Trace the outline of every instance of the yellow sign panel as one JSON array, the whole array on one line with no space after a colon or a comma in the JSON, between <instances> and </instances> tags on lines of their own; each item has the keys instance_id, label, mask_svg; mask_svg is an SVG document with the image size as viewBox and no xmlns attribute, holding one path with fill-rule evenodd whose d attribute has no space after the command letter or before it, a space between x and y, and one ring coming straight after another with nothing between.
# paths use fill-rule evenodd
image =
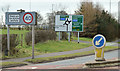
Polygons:
<instances>
[{"instance_id":1,"label":"yellow sign panel","mask_svg":"<svg viewBox=\"0 0 120 71\"><path fill-rule=\"evenodd\" d=\"M104 58L101 56L104 56L104 51L102 54L102 48L100 49L96 49L96 57L98 58L102 58L100 57Z\"/></svg>"}]
</instances>

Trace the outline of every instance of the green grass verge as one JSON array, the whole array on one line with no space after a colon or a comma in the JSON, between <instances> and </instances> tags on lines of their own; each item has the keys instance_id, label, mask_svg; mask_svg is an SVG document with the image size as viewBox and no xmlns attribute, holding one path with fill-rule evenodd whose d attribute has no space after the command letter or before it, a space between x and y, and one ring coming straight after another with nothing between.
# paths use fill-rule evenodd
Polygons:
<instances>
[{"instance_id":1,"label":"green grass verge","mask_svg":"<svg viewBox=\"0 0 120 71\"><path fill-rule=\"evenodd\" d=\"M48 41L44 43L39 43L35 45L35 50L41 52L47 53L58 52L68 51L80 49L85 48L93 45L89 44L83 43L79 43L79 44L75 42L61 41Z\"/></svg>"},{"instance_id":2,"label":"green grass verge","mask_svg":"<svg viewBox=\"0 0 120 71\"><path fill-rule=\"evenodd\" d=\"M117 43L120 44L120 42Z\"/></svg>"},{"instance_id":3,"label":"green grass verge","mask_svg":"<svg viewBox=\"0 0 120 71\"><path fill-rule=\"evenodd\" d=\"M79 44L75 42L61 41L46 41L48 42L40 43L36 44L34 47L34 51L35 55L39 55L47 53L61 52L75 50L85 48L93 45L89 44L83 43L79 43ZM32 46L27 46L27 45L22 47L19 45L20 46L15 47L19 49L19 52L16 54L12 56L4 56L2 57L3 59L8 58L17 58L28 57L32 56Z\"/></svg>"},{"instance_id":4,"label":"green grass verge","mask_svg":"<svg viewBox=\"0 0 120 71\"><path fill-rule=\"evenodd\" d=\"M87 41L92 42L92 38L80 37L79 36L79 40L83 41ZM78 40L78 37L72 37L73 40Z\"/></svg>"},{"instance_id":5,"label":"green grass verge","mask_svg":"<svg viewBox=\"0 0 120 71\"><path fill-rule=\"evenodd\" d=\"M75 57L85 55L92 53L94 53L94 50L90 51L89 51L78 53L70 54L57 56L47 57L40 58L30 59L25 60L25 61L36 64L37 63L41 63L54 61L66 59Z\"/></svg>"},{"instance_id":6,"label":"green grass verge","mask_svg":"<svg viewBox=\"0 0 120 71\"><path fill-rule=\"evenodd\" d=\"M94 50L90 50L92 51L87 51L78 53L70 54L57 56L49 57L37 58L33 59L29 59L25 60L25 61L33 63L41 63L54 61L66 59L76 57L86 55L95 53L94 52ZM112 49L117 49L119 47L113 46L108 46L104 48L105 51L114 50Z\"/></svg>"},{"instance_id":7,"label":"green grass verge","mask_svg":"<svg viewBox=\"0 0 120 71\"><path fill-rule=\"evenodd\" d=\"M28 65L26 63L20 62L2 62L1 64L0 62L0 67L7 68L5 67L10 67L23 65Z\"/></svg>"},{"instance_id":8,"label":"green grass verge","mask_svg":"<svg viewBox=\"0 0 120 71\"><path fill-rule=\"evenodd\" d=\"M25 34L25 33L30 31L25 30L10 30L10 34ZM2 29L2 34L7 34L7 29ZM0 34L1 34L1 33L0 32Z\"/></svg>"}]
</instances>

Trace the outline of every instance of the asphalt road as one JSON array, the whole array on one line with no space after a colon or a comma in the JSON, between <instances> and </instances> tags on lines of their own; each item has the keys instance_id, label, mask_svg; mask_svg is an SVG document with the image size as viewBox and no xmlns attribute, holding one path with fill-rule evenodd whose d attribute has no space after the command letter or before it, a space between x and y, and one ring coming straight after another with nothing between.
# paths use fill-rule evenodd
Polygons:
<instances>
[{"instance_id":1,"label":"asphalt road","mask_svg":"<svg viewBox=\"0 0 120 71\"><path fill-rule=\"evenodd\" d=\"M64 66L78 64L82 64L90 61L94 61L95 56L93 55L89 55L91 56L80 57L72 59L70 59L59 61L47 63L39 64L35 64L38 65L59 65ZM105 59L107 59L118 58L118 51L120 51L120 50L114 50L116 51L106 52L105 55Z\"/></svg>"},{"instance_id":2,"label":"asphalt road","mask_svg":"<svg viewBox=\"0 0 120 71\"><path fill-rule=\"evenodd\" d=\"M83 64L90 61L94 61L94 55L90 55L90 56L79 57L77 58L64 60L52 62L47 63L37 64L26 66L18 67L8 68L11 69L54 69L63 68L68 66L75 65ZM116 51L105 52L105 59L116 59L120 56L118 54L120 53L118 53L120 50L114 50Z\"/></svg>"}]
</instances>

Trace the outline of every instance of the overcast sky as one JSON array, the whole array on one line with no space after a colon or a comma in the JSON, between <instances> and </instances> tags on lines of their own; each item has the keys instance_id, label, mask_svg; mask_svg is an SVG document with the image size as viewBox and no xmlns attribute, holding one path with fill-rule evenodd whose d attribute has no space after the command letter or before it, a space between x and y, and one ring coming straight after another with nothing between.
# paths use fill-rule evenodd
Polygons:
<instances>
[{"instance_id":1,"label":"overcast sky","mask_svg":"<svg viewBox=\"0 0 120 71\"><path fill-rule=\"evenodd\" d=\"M27 11L30 11L30 1L31 3L31 11L39 11L44 18L46 15L46 13L48 13L52 12L52 3L53 5L53 10L62 10L60 9L65 8L65 11L67 11L67 13L72 14L74 14L74 11L77 10L78 6L79 3L83 1L86 1L84 0L0 0L0 18L2 14L3 16L3 11L2 13L1 8L7 6L5 5L10 5L10 12L15 12L19 9L23 9ZM120 0L111 0L111 12L113 16L117 18L118 14L118 1L120 1ZM91 0L87 0L90 1L94 2L92 3L96 4L98 2L104 9L109 11L110 9L110 0L103 0L105 1L101 0L93 0L93 1Z\"/></svg>"}]
</instances>

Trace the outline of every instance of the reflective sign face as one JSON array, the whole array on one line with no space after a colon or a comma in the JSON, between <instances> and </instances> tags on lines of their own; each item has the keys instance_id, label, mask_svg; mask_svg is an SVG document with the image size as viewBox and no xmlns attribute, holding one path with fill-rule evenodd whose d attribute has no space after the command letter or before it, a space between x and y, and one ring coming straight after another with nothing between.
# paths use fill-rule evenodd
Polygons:
<instances>
[{"instance_id":1,"label":"reflective sign face","mask_svg":"<svg viewBox=\"0 0 120 71\"><path fill-rule=\"evenodd\" d=\"M23 17L23 21L27 24L29 24L33 21L33 17L31 13L25 13Z\"/></svg>"},{"instance_id":2,"label":"reflective sign face","mask_svg":"<svg viewBox=\"0 0 120 71\"><path fill-rule=\"evenodd\" d=\"M37 18L36 14L37 16L36 12L6 12L5 16L6 18L5 19L6 25L33 25L38 24L35 22L37 22L36 18L37 20L36 16Z\"/></svg>"},{"instance_id":3,"label":"reflective sign face","mask_svg":"<svg viewBox=\"0 0 120 71\"><path fill-rule=\"evenodd\" d=\"M76 31L83 32L83 15L56 15L55 20L55 31L70 31L70 32L74 31L75 32ZM66 23L67 20L71 22L67 23L69 22ZM69 25L64 25L64 24L68 24ZM68 26L68 27L67 28L67 26Z\"/></svg>"},{"instance_id":4,"label":"reflective sign face","mask_svg":"<svg viewBox=\"0 0 120 71\"><path fill-rule=\"evenodd\" d=\"M72 31L83 31L83 15L73 15L72 18Z\"/></svg>"},{"instance_id":5,"label":"reflective sign face","mask_svg":"<svg viewBox=\"0 0 120 71\"><path fill-rule=\"evenodd\" d=\"M93 46L95 46L97 48L101 48L105 46L106 40L104 36L102 35L96 35L93 39Z\"/></svg>"}]
</instances>

